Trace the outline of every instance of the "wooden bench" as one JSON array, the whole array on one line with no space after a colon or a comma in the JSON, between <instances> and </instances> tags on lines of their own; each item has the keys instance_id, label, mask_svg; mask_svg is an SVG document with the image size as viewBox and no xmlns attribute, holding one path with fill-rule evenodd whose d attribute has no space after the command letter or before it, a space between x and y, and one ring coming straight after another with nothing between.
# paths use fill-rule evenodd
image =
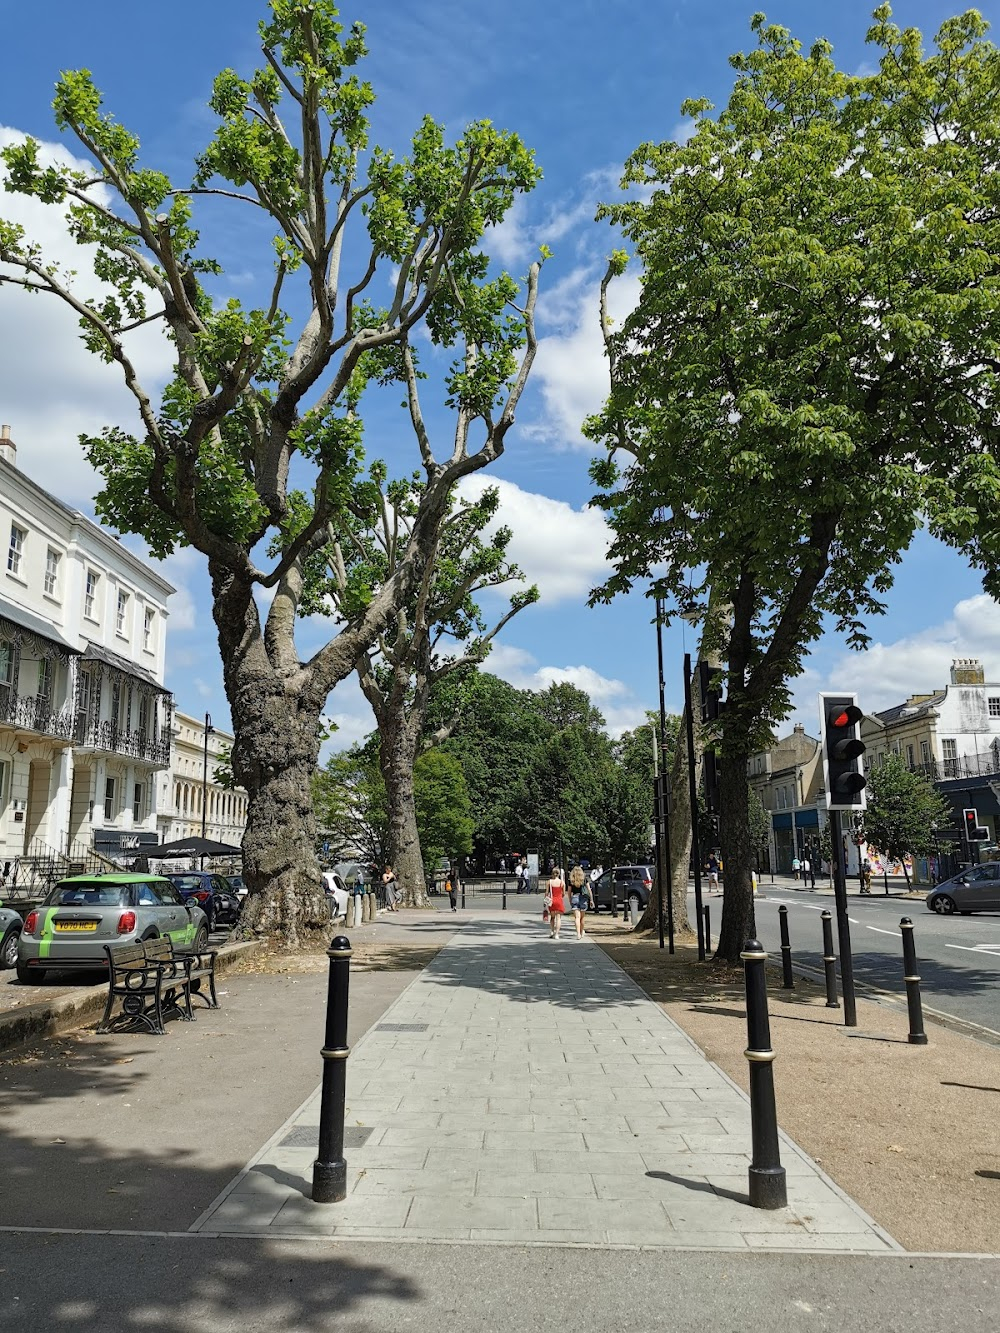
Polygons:
<instances>
[{"instance_id":1,"label":"wooden bench","mask_svg":"<svg viewBox=\"0 0 1000 1333\"><path fill-rule=\"evenodd\" d=\"M175 954L170 939L159 937L138 943L104 946L109 968L109 994L104 1014L97 1029L99 1033L109 1032L116 1023L143 1024L155 1035L164 1035L164 1012L176 1012L186 1021L193 1021L191 997L197 994L209 1008L218 1008L214 974L216 950L195 954ZM116 999L121 999L121 1010L115 1019L111 1017ZM202 982L207 979L209 984L208 997L201 992Z\"/></svg>"}]
</instances>

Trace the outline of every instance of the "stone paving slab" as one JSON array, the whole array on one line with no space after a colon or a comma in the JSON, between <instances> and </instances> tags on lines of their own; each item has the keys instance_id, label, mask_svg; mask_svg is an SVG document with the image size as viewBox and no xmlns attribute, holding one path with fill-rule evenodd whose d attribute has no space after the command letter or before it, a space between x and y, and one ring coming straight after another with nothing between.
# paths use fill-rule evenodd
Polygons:
<instances>
[{"instance_id":1,"label":"stone paving slab","mask_svg":"<svg viewBox=\"0 0 1000 1333\"><path fill-rule=\"evenodd\" d=\"M371 1128L363 1147L348 1150L348 1197L340 1204L316 1205L309 1198L314 1150L284 1143L293 1130L319 1129L318 1089L191 1228L221 1234L668 1248L775 1249L884 1253L900 1248L787 1137L781 1142L790 1206L772 1213L750 1207L746 1191L751 1146L749 1105L745 1096L600 949L569 937L553 943L534 921L481 913L445 947L358 1044L349 1061L346 1124ZM426 1024L426 1030L394 1031L386 1024Z\"/></svg>"}]
</instances>

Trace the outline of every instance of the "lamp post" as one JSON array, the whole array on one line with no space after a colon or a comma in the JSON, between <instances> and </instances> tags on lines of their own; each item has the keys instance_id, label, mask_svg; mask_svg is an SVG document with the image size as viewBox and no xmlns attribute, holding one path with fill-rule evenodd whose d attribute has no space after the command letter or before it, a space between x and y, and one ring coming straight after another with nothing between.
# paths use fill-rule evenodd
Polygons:
<instances>
[{"instance_id":1,"label":"lamp post","mask_svg":"<svg viewBox=\"0 0 1000 1333\"><path fill-rule=\"evenodd\" d=\"M213 731L211 714L205 713L204 736L203 767L202 796L202 819L201 835L204 840L207 835L207 792L208 770L208 748L209 738ZM200 859L200 868L203 869L204 855Z\"/></svg>"}]
</instances>

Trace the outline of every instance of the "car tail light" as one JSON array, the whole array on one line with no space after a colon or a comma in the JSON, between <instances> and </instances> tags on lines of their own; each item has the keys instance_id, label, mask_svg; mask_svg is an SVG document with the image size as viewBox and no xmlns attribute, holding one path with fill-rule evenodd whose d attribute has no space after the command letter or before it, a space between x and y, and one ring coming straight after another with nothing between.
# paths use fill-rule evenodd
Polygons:
<instances>
[{"instance_id":1,"label":"car tail light","mask_svg":"<svg viewBox=\"0 0 1000 1333\"><path fill-rule=\"evenodd\" d=\"M644 886L647 890L651 889L653 882L651 878L644 878L642 882Z\"/></svg>"},{"instance_id":2,"label":"car tail light","mask_svg":"<svg viewBox=\"0 0 1000 1333\"><path fill-rule=\"evenodd\" d=\"M37 927L39 914L36 910L32 910L28 915L25 920L23 928L23 933L28 934L33 934Z\"/></svg>"},{"instance_id":3,"label":"car tail light","mask_svg":"<svg viewBox=\"0 0 1000 1333\"><path fill-rule=\"evenodd\" d=\"M121 913L119 918L118 929L118 934L125 934L133 932L136 927L136 912L129 910Z\"/></svg>"},{"instance_id":4,"label":"car tail light","mask_svg":"<svg viewBox=\"0 0 1000 1333\"><path fill-rule=\"evenodd\" d=\"M208 901L211 896L211 892L204 890L195 891L192 896L200 903Z\"/></svg>"}]
</instances>

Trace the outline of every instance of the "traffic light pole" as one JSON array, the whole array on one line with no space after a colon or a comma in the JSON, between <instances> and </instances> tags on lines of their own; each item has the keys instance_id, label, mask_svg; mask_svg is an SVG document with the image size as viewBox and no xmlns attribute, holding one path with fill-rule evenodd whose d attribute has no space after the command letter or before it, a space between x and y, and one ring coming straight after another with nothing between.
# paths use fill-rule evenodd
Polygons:
<instances>
[{"instance_id":1,"label":"traffic light pole","mask_svg":"<svg viewBox=\"0 0 1000 1333\"><path fill-rule=\"evenodd\" d=\"M841 814L840 810L832 809L830 814L833 860L835 901L838 932L839 956L845 1026L857 1027L855 991L853 973L853 961L848 913L845 856Z\"/></svg>"}]
</instances>

